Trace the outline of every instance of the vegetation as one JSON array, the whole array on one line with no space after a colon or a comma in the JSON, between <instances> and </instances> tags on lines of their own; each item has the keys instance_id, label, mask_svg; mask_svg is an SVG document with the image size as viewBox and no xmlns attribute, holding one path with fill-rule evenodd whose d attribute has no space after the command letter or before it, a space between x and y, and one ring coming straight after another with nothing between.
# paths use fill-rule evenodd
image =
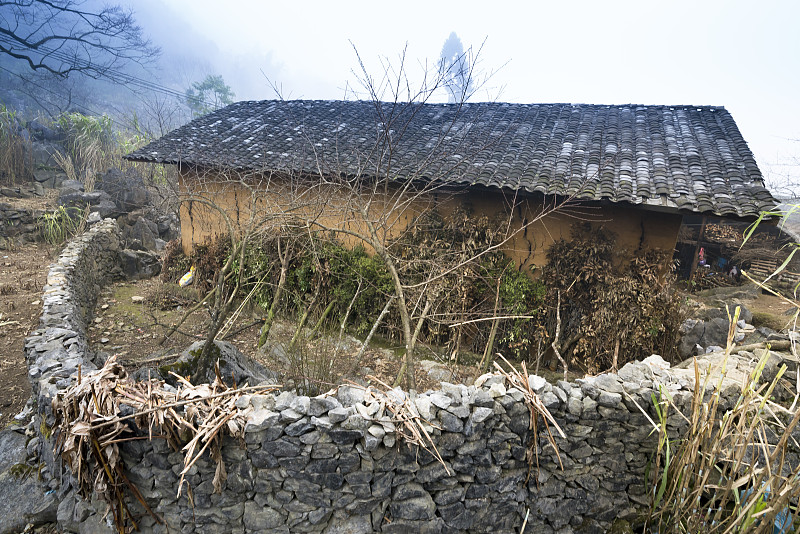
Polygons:
<instances>
[{"instance_id":1,"label":"vegetation","mask_svg":"<svg viewBox=\"0 0 800 534\"><path fill-rule=\"evenodd\" d=\"M677 439L672 438L668 423L670 410L677 410L674 400L663 390L660 399L653 399L657 415L658 451L651 469L652 507L648 522L661 533L704 532L714 533L731 532L787 533L794 530L790 510L796 512L800 493L800 466L789 457L800 416L795 402L789 410L775 401L774 396L782 387L781 380L786 369L783 365L771 381L764 383L760 380L770 353L766 350L744 386L742 393L731 407L722 399L724 375L713 376L708 372L703 380L695 363L695 384L690 413L679 416L686 419L689 428ZM738 307L732 319L725 359L730 356L738 313Z\"/></svg>"},{"instance_id":2,"label":"vegetation","mask_svg":"<svg viewBox=\"0 0 800 534\"><path fill-rule=\"evenodd\" d=\"M0 54L19 61L32 71L47 72L63 79L73 73L81 73L92 78L107 78L120 82L120 68L131 63L144 64L159 55L159 49L144 37L142 30L136 23L131 10L116 5L105 5L93 10L81 0L2 0L0 6L3 15L0 19L0 33L4 38L0 43Z\"/></svg>"},{"instance_id":3,"label":"vegetation","mask_svg":"<svg viewBox=\"0 0 800 534\"><path fill-rule=\"evenodd\" d=\"M88 211L77 208L68 208L64 206L59 206L55 211L43 214L38 221L39 231L42 238L46 243L56 247L60 246L73 237L83 231Z\"/></svg>"},{"instance_id":4,"label":"vegetation","mask_svg":"<svg viewBox=\"0 0 800 534\"><path fill-rule=\"evenodd\" d=\"M0 185L12 185L27 180L32 177L32 163L30 145L30 140L25 138L21 134L21 127L17 113L11 110L4 105L0 104Z\"/></svg>"},{"instance_id":5,"label":"vegetation","mask_svg":"<svg viewBox=\"0 0 800 534\"><path fill-rule=\"evenodd\" d=\"M483 352L493 326L489 321L460 324L472 319L490 316L493 312L513 318L501 322L496 329L496 350L520 358L527 357L534 343L536 328L533 318L543 308L545 286L515 268L501 252L495 251L450 272L439 281L440 296L431 307L430 319L420 330L419 337L423 342L441 347L455 359L460 352ZM329 327L342 325L361 338L369 333L393 293L392 278L383 262L361 246L347 247L323 232L295 236L288 265L279 312L300 318L307 313L318 322L325 314L324 321ZM414 258L405 267L409 282L425 280L424 266L430 261L454 250L465 260L477 254L489 242L492 226L487 218L470 218L468 214L460 212L446 219L431 213L391 247L396 256ZM234 258L234 272L243 276L238 298L249 296L252 303L265 310L270 308L280 283L281 263L277 238L264 238L250 242L241 262ZM165 279L175 282L194 264L196 285L202 294L211 290L231 251L228 239L219 239L195 246L191 258L183 258L178 243L168 245L163 271ZM394 309L380 322L379 331L386 339L402 339L400 319ZM414 268L420 271L412 276Z\"/></svg>"},{"instance_id":6,"label":"vegetation","mask_svg":"<svg viewBox=\"0 0 800 534\"><path fill-rule=\"evenodd\" d=\"M767 347L732 406L722 399L724 376L707 373L703 379L695 362L695 386L689 413L677 415L686 422L686 430L678 435L669 423L676 420L668 411L677 409L673 398L663 390L660 399L653 399L658 421L654 423L658 438L658 450L649 473L652 503L646 528L662 533L704 532L719 533L747 532L781 534L796 531L800 497L800 465L797 461L798 448L796 438L800 421L800 382L796 376L793 385L784 379L788 367L782 365L770 381L761 379L771 352ZM785 269L800 244L793 244L787 260L762 282L745 275L763 290L777 296L793 307L794 313L790 321L795 331L800 313L800 300L781 295L769 286L768 282ZM732 351L739 311L738 306L729 322L728 340L724 356L723 370ZM764 213L746 232L743 246L764 217L775 214ZM795 343L788 345L797 360ZM754 323L765 319L754 316Z\"/></svg>"},{"instance_id":7,"label":"vegetation","mask_svg":"<svg viewBox=\"0 0 800 534\"><path fill-rule=\"evenodd\" d=\"M664 270L670 258L665 254L652 251L637 254L631 262L616 262L619 252L614 234L600 227L593 227L587 223L573 226L572 241L558 240L547 252L548 263L543 269L542 278L547 286L548 302L561 302L560 309L551 309L546 325L548 340L556 344L558 352L566 362L571 362L593 374L609 369L615 369L628 361L656 353L667 359L675 358L680 325L683 319L680 312L680 297L674 287L674 276ZM565 339L555 334L557 319L563 319Z\"/></svg>"},{"instance_id":8,"label":"vegetation","mask_svg":"<svg viewBox=\"0 0 800 534\"><path fill-rule=\"evenodd\" d=\"M209 75L202 81L192 83L191 87L186 90L186 103L191 110L194 118L198 117L233 103L235 95L230 87L225 82L221 75Z\"/></svg>"}]
</instances>

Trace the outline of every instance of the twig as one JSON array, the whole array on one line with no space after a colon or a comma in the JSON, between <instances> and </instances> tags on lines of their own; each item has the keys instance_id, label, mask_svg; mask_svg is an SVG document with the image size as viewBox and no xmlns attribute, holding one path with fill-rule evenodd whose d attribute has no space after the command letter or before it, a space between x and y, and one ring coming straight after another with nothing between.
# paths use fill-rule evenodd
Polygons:
<instances>
[{"instance_id":1,"label":"twig","mask_svg":"<svg viewBox=\"0 0 800 534\"><path fill-rule=\"evenodd\" d=\"M281 385L270 384L261 386L251 386L240 388L230 390L208 396L195 398L162 405L125 416L115 418L115 419L91 426L92 429L97 429L105 427L121 421L128 420L140 416L164 410L166 408L171 408L178 407L190 404L194 404L208 400L228 396L246 391L262 390L265 392L273 391L281 388Z\"/></svg>"}]
</instances>

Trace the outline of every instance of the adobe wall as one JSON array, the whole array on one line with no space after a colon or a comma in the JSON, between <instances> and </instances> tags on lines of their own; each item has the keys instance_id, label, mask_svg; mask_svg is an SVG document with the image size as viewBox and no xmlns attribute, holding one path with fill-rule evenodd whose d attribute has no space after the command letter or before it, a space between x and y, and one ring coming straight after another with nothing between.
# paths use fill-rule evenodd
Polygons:
<instances>
[{"instance_id":1,"label":"adobe wall","mask_svg":"<svg viewBox=\"0 0 800 534\"><path fill-rule=\"evenodd\" d=\"M392 235L397 235L410 225L418 214L426 210L435 209L444 216L458 208L466 209L476 217L485 216L504 225L508 205L516 204L510 228L516 234L503 248L503 252L519 266L528 269L546 264L546 251L557 239L571 240L571 228L576 222L587 221L603 226L617 235L618 262L642 251L655 249L665 251L671 256L675 248L682 215L641 209L624 204L593 206L584 205L565 207L533 223L544 207L540 202L531 199L515 200L513 196L495 190L452 193L442 189L414 200L403 210L397 210L387 225ZM182 248L187 255L195 243L203 243L211 236L228 235L227 227L218 210L223 208L234 227L248 227L252 206L258 206L257 220L263 219L263 213L277 213L284 217L304 210L291 211L291 204L302 205L308 214L312 214L320 224L330 228L344 228L364 232L358 225L359 217L352 214L352 206L331 187L311 189L296 188L289 190L286 184L275 178L271 180L269 193L263 185L250 184L246 188L241 182L226 180L213 174L199 176L192 171L182 171L180 184L184 200L180 208ZM391 205L391 199L372 198L374 219L383 205ZM343 234L340 239L352 245L363 244Z\"/></svg>"},{"instance_id":2,"label":"adobe wall","mask_svg":"<svg viewBox=\"0 0 800 534\"><path fill-rule=\"evenodd\" d=\"M379 399L366 398L362 389L341 386L335 393L311 398L284 392L277 395L243 396L237 406L248 419L242 440L226 438L222 452L228 476L221 494L213 493L214 463L206 456L191 469L187 478L191 491L177 496L178 476L183 464L183 453L170 450L162 439L129 441L121 446L127 474L165 524L158 524L129 498L143 532L323 532L327 533L410 532L518 532L527 514L526 532L605 532L614 518L634 518L647 504L643 472L657 445L649 423L636 404L652 412L650 396L664 386L682 408L689 405L691 373L672 369L656 355L641 363L629 363L618 374L552 384L534 376L529 381L567 436L557 439L560 457L548 445L544 433L534 436L529 427L529 411L520 392L510 388L501 376L487 376L479 387L443 384L441 390L418 395L411 401L444 460L444 466L428 453L403 443L401 424L386 411ZM113 221L104 221L71 243L49 271L41 326L27 339L25 349L39 410L44 480L59 494L58 524L65 532L110 532L103 503L80 500L74 490L74 481L52 457L53 437L45 432L53 423L49 402L55 393L73 382L79 364L84 375L95 366L85 333L99 289L115 271L117 231ZM683 419L674 415L670 421L672 429L682 429ZM730 403L738 397L735 386L723 393ZM527 455L531 443L538 454L538 464ZM407 395L398 389L388 393L399 400Z\"/></svg>"}]
</instances>

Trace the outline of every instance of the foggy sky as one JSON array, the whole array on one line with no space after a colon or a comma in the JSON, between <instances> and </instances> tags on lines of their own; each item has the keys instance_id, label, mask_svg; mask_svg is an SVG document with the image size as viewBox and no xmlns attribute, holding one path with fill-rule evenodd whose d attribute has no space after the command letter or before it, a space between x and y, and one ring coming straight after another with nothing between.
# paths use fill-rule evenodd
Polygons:
<instances>
[{"instance_id":1,"label":"foggy sky","mask_svg":"<svg viewBox=\"0 0 800 534\"><path fill-rule=\"evenodd\" d=\"M407 46L407 64L412 75L435 66L449 33L456 32L466 48L483 46L479 66L485 73L497 71L471 101L495 100L526 103L560 102L602 104L718 105L726 107L732 114L769 182L788 172L800 183L800 72L796 59L800 50L800 3L788 0L765 3L720 0L653 2L632 1L530 2L477 2L441 3L410 1L388 4L372 2L270 2L235 0L129 0L142 26L164 50L163 79L183 87L207 74L221 74L240 99L265 99L277 96L266 78L279 85L283 98L339 99L353 96L358 64L354 45L372 75L379 77L387 60L396 66L399 53Z\"/></svg>"}]
</instances>

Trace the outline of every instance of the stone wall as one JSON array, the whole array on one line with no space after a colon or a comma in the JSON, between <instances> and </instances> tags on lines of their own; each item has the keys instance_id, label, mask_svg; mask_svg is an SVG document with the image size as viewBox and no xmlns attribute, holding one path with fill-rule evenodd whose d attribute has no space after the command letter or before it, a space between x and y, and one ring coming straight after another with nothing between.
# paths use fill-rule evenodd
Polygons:
<instances>
[{"instance_id":1,"label":"stone wall","mask_svg":"<svg viewBox=\"0 0 800 534\"><path fill-rule=\"evenodd\" d=\"M344 385L328 395L311 398L289 393L240 397L237 407L248 415L243 440L225 438L222 451L227 477L221 494L213 491L215 464L206 455L190 469L181 497L176 495L184 457L160 439L130 441L121 446L128 476L164 524L147 515L133 499L128 499L142 532L314 532L337 533L401 532L518 532L527 515L526 532L605 532L615 518L634 518L647 504L643 471L657 444L641 407L651 412L651 395L666 387L679 406L689 406L692 371L672 368L656 355L642 362L627 364L619 373L553 384L533 375L528 380L566 435L557 438L558 454L548 444L541 420L538 438L530 429L530 413L521 392L510 388L500 375L486 375L470 386L443 384L441 390L417 395L411 400L412 412L423 420L444 463L426 451L404 443L401 424L386 411L381 393L367 394L361 389ZM84 374L95 366L85 333L100 286L116 271L118 236L114 221L104 221L70 244L51 268L45 290L42 326L27 340L26 351L43 430L53 423L49 402L56 390L68 386L79 364ZM83 501L76 496L69 476L52 457L52 438L42 440L43 475L59 498L58 525L67 532L110 532L103 503ZM737 356L728 367L745 369L752 359L746 354ZM397 388L386 394L403 401L406 394ZM732 402L739 393L726 385L725 396ZM669 423L678 430L684 421L675 415Z\"/></svg>"},{"instance_id":2,"label":"stone wall","mask_svg":"<svg viewBox=\"0 0 800 534\"><path fill-rule=\"evenodd\" d=\"M0 202L0 250L7 250L15 248L25 243L34 242L39 239L39 230L37 223L43 212L36 210L15 207L6 203Z\"/></svg>"},{"instance_id":3,"label":"stone wall","mask_svg":"<svg viewBox=\"0 0 800 534\"><path fill-rule=\"evenodd\" d=\"M26 339L25 349L34 398L38 400L39 410L49 416L50 402L56 391L68 387L80 364L84 373L96 368L88 342L87 325L91 322L97 298L102 287L110 280L119 276L119 232L115 222L108 219L94 225L91 229L69 242L55 263L50 266L42 297L43 309L39 328Z\"/></svg>"}]
</instances>

